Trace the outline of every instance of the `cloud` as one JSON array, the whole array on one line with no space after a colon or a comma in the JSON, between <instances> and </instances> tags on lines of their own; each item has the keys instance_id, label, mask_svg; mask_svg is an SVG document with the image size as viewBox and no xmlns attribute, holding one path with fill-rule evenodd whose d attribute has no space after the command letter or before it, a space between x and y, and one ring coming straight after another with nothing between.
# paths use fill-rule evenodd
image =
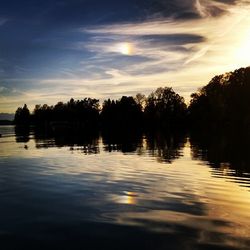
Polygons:
<instances>
[{"instance_id":1,"label":"cloud","mask_svg":"<svg viewBox=\"0 0 250 250\"><path fill-rule=\"evenodd\" d=\"M250 22L250 1L223 0L213 0L209 1L201 0L144 0L120 2L110 0L97 4L101 1L74 1L49 6L49 1L41 1L42 9L32 5L26 8L36 13L28 17L25 8L20 7L15 17L10 23L11 29L2 23L1 30L5 34L0 42L2 50L0 64L0 78L8 90L2 89L0 103L1 109L6 112L13 112L16 107L28 101L28 104L43 103L53 104L60 100L67 101L70 97L81 98L88 96L103 99L110 97L119 98L121 94L134 94L141 92L147 94L160 86L171 86L188 100L191 93L201 86L206 84L214 75L250 64L250 57L242 58L250 40L249 30ZM121 53L120 45L125 43L130 45L130 53Z\"/></svg>"},{"instance_id":2,"label":"cloud","mask_svg":"<svg viewBox=\"0 0 250 250\"><path fill-rule=\"evenodd\" d=\"M85 49L90 49L96 56L91 63L103 64L104 58L108 58L104 65L103 69L109 76L110 87L113 86L113 93L121 93L127 92L120 89L123 84L127 83L132 85L135 84L137 90L141 88L146 90L151 86L171 85L188 99L189 94L198 87L207 83L214 74L234 69L236 67L240 66L240 62L234 62L233 51L239 46L239 42L244 38L244 33L248 28L249 22L249 8L245 8L242 12L242 7L235 4L237 2L213 1L209 4L200 1L200 12L204 11L204 18L182 21L177 21L171 18L166 19L149 20L142 22L92 26L82 28L81 32L91 34L94 38L85 44ZM122 59L122 55L119 61L119 56L112 50L116 44L124 41L128 41L133 44L134 55L130 56L128 61ZM226 5L225 9L229 14L225 16L217 14L212 6L219 8ZM133 62L133 59L140 58L145 58L145 60ZM213 67L213 72L210 71L211 67ZM107 37L112 37L112 39L107 39ZM112 91L103 93L112 93Z\"/></svg>"},{"instance_id":3,"label":"cloud","mask_svg":"<svg viewBox=\"0 0 250 250\"><path fill-rule=\"evenodd\" d=\"M153 18L171 18L177 20L193 20L201 18L213 17L217 17L226 14L228 11L229 5L236 5L241 1L233 0L209 0L211 1L203 0L176 0L172 1L164 0L152 0L148 5L147 15Z\"/></svg>"},{"instance_id":4,"label":"cloud","mask_svg":"<svg viewBox=\"0 0 250 250\"><path fill-rule=\"evenodd\" d=\"M205 47L198 51L192 56L187 60L186 59L185 64L187 64L200 58L204 56L209 50L211 46L209 45L207 46L205 46Z\"/></svg>"},{"instance_id":5,"label":"cloud","mask_svg":"<svg viewBox=\"0 0 250 250\"><path fill-rule=\"evenodd\" d=\"M208 1L196 0L194 6L196 10L200 17L204 18L209 17L214 17L219 16L227 12L227 9L224 3L220 3L215 1Z\"/></svg>"},{"instance_id":6,"label":"cloud","mask_svg":"<svg viewBox=\"0 0 250 250\"><path fill-rule=\"evenodd\" d=\"M171 34L157 35L159 34L151 35L146 35L138 36L137 40L142 40L146 41L152 45L183 45L187 44L200 43L205 41L205 37L199 35L191 34L187 34L183 33L181 34Z\"/></svg>"}]
</instances>

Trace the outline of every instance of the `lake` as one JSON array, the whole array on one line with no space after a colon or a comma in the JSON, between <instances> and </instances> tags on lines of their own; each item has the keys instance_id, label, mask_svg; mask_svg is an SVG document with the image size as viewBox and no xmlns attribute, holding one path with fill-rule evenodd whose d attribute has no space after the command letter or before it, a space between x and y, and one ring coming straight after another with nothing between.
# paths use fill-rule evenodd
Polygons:
<instances>
[{"instance_id":1,"label":"lake","mask_svg":"<svg viewBox=\"0 0 250 250\"><path fill-rule=\"evenodd\" d=\"M18 131L12 126L0 126L0 153L0 249L149 249L250 249L250 147L248 142L234 141L227 137L166 134L123 134L119 136L105 134L65 136L55 136L36 132L32 130Z\"/></svg>"}]
</instances>

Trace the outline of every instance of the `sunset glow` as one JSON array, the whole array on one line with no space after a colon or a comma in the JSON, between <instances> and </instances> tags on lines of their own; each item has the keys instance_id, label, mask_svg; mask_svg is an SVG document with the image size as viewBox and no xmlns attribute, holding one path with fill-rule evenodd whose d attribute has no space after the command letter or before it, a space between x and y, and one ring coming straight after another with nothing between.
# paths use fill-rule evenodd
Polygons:
<instances>
[{"instance_id":1,"label":"sunset glow","mask_svg":"<svg viewBox=\"0 0 250 250\"><path fill-rule=\"evenodd\" d=\"M49 250L64 249L141 250L157 250L224 249L249 250L250 242L250 58L250 0L23 0L1 0L0 11L0 209L0 235L1 249L44 249Z\"/></svg>"},{"instance_id":2,"label":"sunset glow","mask_svg":"<svg viewBox=\"0 0 250 250\"><path fill-rule=\"evenodd\" d=\"M117 45L118 52L120 52L122 54L127 55L131 55L132 53L132 45L129 43L121 43Z\"/></svg>"},{"instance_id":3,"label":"sunset glow","mask_svg":"<svg viewBox=\"0 0 250 250\"><path fill-rule=\"evenodd\" d=\"M209 82L213 76L234 70L241 67L249 66L250 62L250 31L250 1L173 1L172 8L168 8L168 1L152 0L152 5L145 13L143 5L139 0L138 4L133 3L97 5L94 11L91 2L82 8L90 12L89 19L77 11L83 6L76 6L70 2L65 5L50 7L44 4L48 10L48 15L42 14L32 16L27 22L28 15L24 9L12 14L13 5L6 4L3 8L5 15L0 15L0 30L3 34L0 49L5 52L0 55L0 112L6 112L13 113L17 107L26 103L32 110L37 103L51 105L59 101L67 101L72 97L79 99L86 97L94 97L103 100L107 98L119 98L123 95L135 95L139 92L147 95L160 86L170 86L188 102L192 93ZM52 21L54 12L58 13L57 21ZM159 9L150 8L157 2ZM65 18L64 8L69 12ZM121 9L129 9L126 14ZM137 11L132 11L135 6ZM18 32L23 33L19 37Z\"/></svg>"},{"instance_id":4,"label":"sunset glow","mask_svg":"<svg viewBox=\"0 0 250 250\"><path fill-rule=\"evenodd\" d=\"M241 43L240 41L239 47L236 48L235 57L235 59L243 65L245 66L249 66L250 64L250 29L243 37Z\"/></svg>"}]
</instances>

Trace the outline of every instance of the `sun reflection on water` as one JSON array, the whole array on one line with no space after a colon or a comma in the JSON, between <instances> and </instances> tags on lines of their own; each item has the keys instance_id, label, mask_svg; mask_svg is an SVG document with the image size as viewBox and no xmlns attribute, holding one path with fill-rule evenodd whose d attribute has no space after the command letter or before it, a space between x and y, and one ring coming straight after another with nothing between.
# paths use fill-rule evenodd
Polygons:
<instances>
[{"instance_id":1,"label":"sun reflection on water","mask_svg":"<svg viewBox=\"0 0 250 250\"><path fill-rule=\"evenodd\" d=\"M137 198L136 198L137 196L135 192L128 191L124 191L123 194L119 195L112 195L111 199L116 203L123 204L131 205L135 205L137 202Z\"/></svg>"}]
</instances>

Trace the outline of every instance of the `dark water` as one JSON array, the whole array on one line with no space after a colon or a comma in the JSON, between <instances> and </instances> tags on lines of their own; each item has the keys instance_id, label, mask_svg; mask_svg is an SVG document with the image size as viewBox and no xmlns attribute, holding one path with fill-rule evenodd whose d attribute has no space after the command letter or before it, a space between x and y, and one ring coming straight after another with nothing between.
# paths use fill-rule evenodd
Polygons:
<instances>
[{"instance_id":1,"label":"dark water","mask_svg":"<svg viewBox=\"0 0 250 250\"><path fill-rule=\"evenodd\" d=\"M109 135L54 136L28 131L15 131L13 127L1 127L0 130L1 135L0 142L0 249L155 249L250 249L250 166L248 142L234 142L228 138L192 136L123 134L119 136Z\"/></svg>"}]
</instances>

